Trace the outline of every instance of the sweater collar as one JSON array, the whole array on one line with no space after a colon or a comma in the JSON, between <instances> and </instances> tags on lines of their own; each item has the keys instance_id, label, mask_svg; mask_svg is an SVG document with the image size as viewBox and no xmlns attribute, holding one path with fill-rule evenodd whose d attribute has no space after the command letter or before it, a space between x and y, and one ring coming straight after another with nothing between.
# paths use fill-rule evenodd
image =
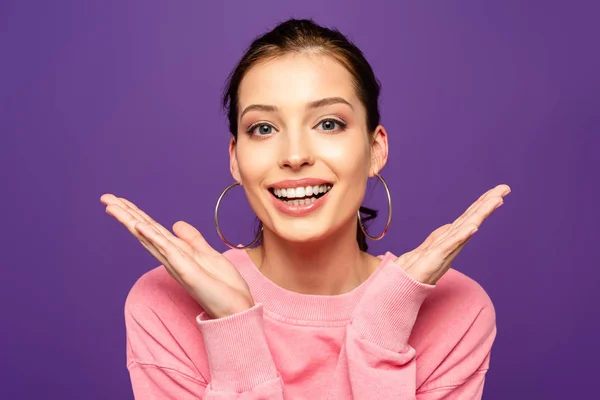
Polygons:
<instances>
[{"instance_id":1,"label":"sweater collar","mask_svg":"<svg viewBox=\"0 0 600 400\"><path fill-rule=\"evenodd\" d=\"M353 311L367 288L384 266L396 258L392 253L386 252L381 258L380 264L367 279L358 286L350 291L339 295L317 295L294 292L281 287L263 275L250 257L245 249L231 249L223 253L237 268L248 284L255 303L262 303L266 314L270 314L275 318L309 322L320 322L330 326L347 324Z\"/></svg>"}]
</instances>

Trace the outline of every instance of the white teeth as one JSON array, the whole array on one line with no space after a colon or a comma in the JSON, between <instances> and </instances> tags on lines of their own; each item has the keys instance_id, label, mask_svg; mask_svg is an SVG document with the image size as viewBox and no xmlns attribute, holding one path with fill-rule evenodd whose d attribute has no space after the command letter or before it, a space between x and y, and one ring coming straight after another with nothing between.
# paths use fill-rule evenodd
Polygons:
<instances>
[{"instance_id":1,"label":"white teeth","mask_svg":"<svg viewBox=\"0 0 600 400\"><path fill-rule=\"evenodd\" d=\"M298 206L299 205L307 205L317 200L315 197L311 197L311 198L302 199L298 200L284 200L286 203Z\"/></svg>"},{"instance_id":2,"label":"white teeth","mask_svg":"<svg viewBox=\"0 0 600 400\"><path fill-rule=\"evenodd\" d=\"M331 189L332 185L325 184L323 185L309 186L305 187L289 188L279 188L272 190L276 197L282 198L286 198L290 199L307 197L327 192Z\"/></svg>"},{"instance_id":3,"label":"white teeth","mask_svg":"<svg viewBox=\"0 0 600 400\"><path fill-rule=\"evenodd\" d=\"M302 206L306 204L314 203L317 199L316 197L311 197L307 199L295 200L285 200L282 202L286 203L291 204L295 206Z\"/></svg>"}]
</instances>

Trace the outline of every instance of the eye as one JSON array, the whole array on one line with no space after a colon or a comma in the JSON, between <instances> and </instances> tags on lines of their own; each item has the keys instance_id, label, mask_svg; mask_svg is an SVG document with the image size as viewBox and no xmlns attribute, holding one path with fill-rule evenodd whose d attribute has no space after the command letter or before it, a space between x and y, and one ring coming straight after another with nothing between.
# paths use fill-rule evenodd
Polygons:
<instances>
[{"instance_id":1,"label":"eye","mask_svg":"<svg viewBox=\"0 0 600 400\"><path fill-rule=\"evenodd\" d=\"M256 124L251 125L246 132L248 134L252 136L253 135L256 130L257 132L256 136L264 136L273 133L272 131L273 127L269 124L263 123L254 123ZM258 130L255 128L259 128Z\"/></svg>"},{"instance_id":2,"label":"eye","mask_svg":"<svg viewBox=\"0 0 600 400\"><path fill-rule=\"evenodd\" d=\"M319 123L324 129L326 131L333 131L342 130L346 127L345 123L336 119L329 118L324 120ZM335 128L336 124L340 126L340 128L336 129Z\"/></svg>"}]
</instances>

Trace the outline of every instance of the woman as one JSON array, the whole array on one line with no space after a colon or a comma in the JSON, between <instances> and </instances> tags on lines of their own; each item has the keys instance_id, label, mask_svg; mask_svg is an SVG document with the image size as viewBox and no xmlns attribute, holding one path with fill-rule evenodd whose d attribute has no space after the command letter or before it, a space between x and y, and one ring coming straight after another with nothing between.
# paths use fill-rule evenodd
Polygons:
<instances>
[{"instance_id":1,"label":"woman","mask_svg":"<svg viewBox=\"0 0 600 400\"><path fill-rule=\"evenodd\" d=\"M288 20L254 41L229 78L223 101L232 135L229 148L231 173L236 183L242 185L251 206L261 222L255 247L234 248L222 254L214 250L194 227L180 220L173 227L175 236L126 199L104 194L101 199L108 213L121 222L163 264L143 275L130 290L125 307L127 334L127 364L136 398L151 399L437 399L480 399L496 330L494 307L485 291L474 281L449 266L482 222L501 204L511 188L502 184L486 192L458 219L435 230L417 249L397 257L390 252L378 257L368 254L359 211L369 177L379 178L388 157L387 131L379 122L379 84L363 54L339 32L316 25L312 20Z\"/></svg>"}]
</instances>

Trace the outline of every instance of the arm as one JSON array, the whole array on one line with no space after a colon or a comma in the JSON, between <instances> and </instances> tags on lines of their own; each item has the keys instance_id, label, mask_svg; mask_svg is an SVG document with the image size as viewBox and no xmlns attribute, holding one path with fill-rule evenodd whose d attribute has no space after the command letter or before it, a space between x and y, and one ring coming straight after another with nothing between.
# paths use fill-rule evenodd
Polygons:
<instances>
[{"instance_id":1,"label":"arm","mask_svg":"<svg viewBox=\"0 0 600 400\"><path fill-rule=\"evenodd\" d=\"M194 332L189 328L194 328L192 324L187 325L181 324L176 327L170 325L160 317L169 313L179 320L185 316L179 314L175 314L171 311L177 309L167 296L161 296L162 292L149 289L155 285L149 285L150 281L146 275L136 283L127 298L124 311L126 331L126 359L132 388L135 399L153 400L163 399L201 399L205 391L207 384L205 377L201 375L197 367L190 359L188 352L181 343L183 338Z\"/></svg>"},{"instance_id":2,"label":"arm","mask_svg":"<svg viewBox=\"0 0 600 400\"><path fill-rule=\"evenodd\" d=\"M507 185L499 185L484 194L451 224L443 225L430 234L421 245L388 264L368 289L356 310L356 314L347 328L344 347L341 351L335 375L335 381L329 399L353 398L402 399L481 399L484 371L488 368L485 361L473 368L473 362L479 361L479 355L483 352L488 360L495 329L493 307L485 307L484 317L475 319L480 326L470 333L463 347L462 356L455 359L456 365L451 368L446 368L439 382L431 382L429 378L417 390L415 350L407 343L421 305L436 283L449 269L454 259L489 215L503 203L502 198L511 192Z\"/></svg>"},{"instance_id":3,"label":"arm","mask_svg":"<svg viewBox=\"0 0 600 400\"><path fill-rule=\"evenodd\" d=\"M175 399L179 400L192 399L246 399L283 400L283 384L267 345L262 322L262 304L260 303L249 309L224 318L212 319L204 312L197 317L197 323L203 335L210 373L210 377L203 377L191 361L188 354L182 348L175 335L161 319L158 313L145 304L134 304L126 303L125 315L127 338L127 365L135 398L147 400L152 399Z\"/></svg>"},{"instance_id":4,"label":"arm","mask_svg":"<svg viewBox=\"0 0 600 400\"><path fill-rule=\"evenodd\" d=\"M415 392L416 379L415 352L407 343L422 297L429 289L402 276L394 277L382 269L382 277L374 282L359 305L354 321L346 327L346 336L327 398L332 400L351 399L412 399L423 400L446 399L480 399L484 375L495 328L493 308L487 307L480 312L472 325L449 354ZM204 312L196 318L203 336L206 353L202 352L202 343L198 344L197 354L193 354L191 347L184 351L177 337L195 336L192 324L183 331L175 331L174 327L186 327L181 323L170 327L158 316L168 312L170 319L184 317L173 315L174 308L163 309L168 302L168 298L157 300L156 291L150 297L160 310L155 310L140 300L128 301L125 311L127 332L127 360L135 399L286 399L283 385L267 346L262 321L262 304L258 303L250 309L227 317L211 320ZM377 295L386 291L384 283L400 282L387 296ZM381 313L403 317L389 322L376 317ZM201 370L210 370L210 375L200 374L197 367L204 363ZM399 332L386 338L386 333ZM474 342L480 343L473 352ZM478 362L483 356L487 362Z\"/></svg>"},{"instance_id":5,"label":"arm","mask_svg":"<svg viewBox=\"0 0 600 400\"><path fill-rule=\"evenodd\" d=\"M327 398L331 400L352 399L403 400L416 399L416 378L415 349L407 344L419 310L422 303L435 286L419 282L408 276L399 265L389 262L369 287L358 305L351 323L347 326L345 341L340 354L334 378L334 383Z\"/></svg>"},{"instance_id":6,"label":"arm","mask_svg":"<svg viewBox=\"0 0 600 400\"><path fill-rule=\"evenodd\" d=\"M206 382L194 376L188 375L174 368L161 366L154 364L146 364L135 361L130 361L127 366L130 376L134 397L136 399L152 400L165 399L178 399L182 400L197 399L202 399L206 389Z\"/></svg>"},{"instance_id":7,"label":"arm","mask_svg":"<svg viewBox=\"0 0 600 400\"><path fill-rule=\"evenodd\" d=\"M495 310L491 301L477 312L471 324L452 348L451 352L447 354L427 379L423 383L417 391L417 400L478 400L482 399L485 376L490 364L491 349L497 334Z\"/></svg>"},{"instance_id":8,"label":"arm","mask_svg":"<svg viewBox=\"0 0 600 400\"><path fill-rule=\"evenodd\" d=\"M251 308L223 318L212 319L205 313L200 314L196 319L203 336L210 369L211 381L207 388L205 399L251 399L280 400L284 399L283 381L280 374L277 370L266 340L263 322L263 303L257 303Z\"/></svg>"},{"instance_id":9,"label":"arm","mask_svg":"<svg viewBox=\"0 0 600 400\"><path fill-rule=\"evenodd\" d=\"M491 303L485 305L473 315L472 322L464 327L464 333L448 332L448 340L455 340L448 354L438 354L428 360L440 360L426 380L417 387L416 360L416 350L407 343L421 304L435 286L419 282L407 275L402 268L391 262L371 285L358 306L351 324L347 326L345 342L339 358L333 385L328 400L374 398L380 400L391 399L400 400L478 400L482 398L485 373L489 367L490 352L496 334L495 313Z\"/></svg>"}]
</instances>

